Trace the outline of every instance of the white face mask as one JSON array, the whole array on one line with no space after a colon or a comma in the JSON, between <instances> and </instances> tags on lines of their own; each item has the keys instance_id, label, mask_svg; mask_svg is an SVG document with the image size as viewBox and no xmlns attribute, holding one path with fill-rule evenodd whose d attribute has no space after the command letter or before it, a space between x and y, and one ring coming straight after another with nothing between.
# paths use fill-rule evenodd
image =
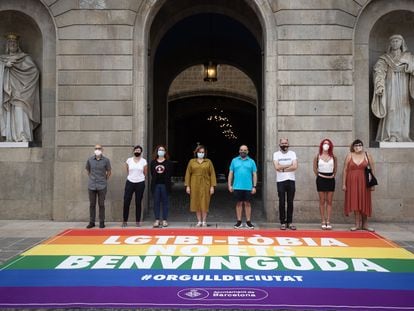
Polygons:
<instances>
[{"instance_id":1,"label":"white face mask","mask_svg":"<svg viewBox=\"0 0 414 311\"><path fill-rule=\"evenodd\" d=\"M94 153L96 156L101 156L102 155L102 151L100 150L95 150Z\"/></svg>"},{"instance_id":2,"label":"white face mask","mask_svg":"<svg viewBox=\"0 0 414 311\"><path fill-rule=\"evenodd\" d=\"M198 151L197 156L199 159L203 159L205 154L206 153L200 152L199 153Z\"/></svg>"},{"instance_id":3,"label":"white face mask","mask_svg":"<svg viewBox=\"0 0 414 311\"><path fill-rule=\"evenodd\" d=\"M328 151L330 146L328 145L330 144L323 144L322 148L323 148L324 151Z\"/></svg>"}]
</instances>

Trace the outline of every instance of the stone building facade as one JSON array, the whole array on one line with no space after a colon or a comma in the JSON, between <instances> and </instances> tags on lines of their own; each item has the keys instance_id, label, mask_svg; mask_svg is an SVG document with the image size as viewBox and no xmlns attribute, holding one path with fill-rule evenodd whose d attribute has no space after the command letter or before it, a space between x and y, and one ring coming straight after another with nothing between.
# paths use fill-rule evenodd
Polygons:
<instances>
[{"instance_id":1,"label":"stone building facade","mask_svg":"<svg viewBox=\"0 0 414 311\"><path fill-rule=\"evenodd\" d=\"M414 221L414 148L382 148L375 141L376 121L369 109L372 96L372 66L385 49L388 37L396 32L403 35L410 51L414 51L414 1L410 0L158 0L1 0L0 5L0 34L12 31L21 34L23 50L33 56L41 72L41 127L35 131L36 140L30 148L0 148L0 218L7 219L88 220L87 181L84 166L94 144L101 143L112 162L113 172L107 197L107 220L121 220L124 173L123 163L131 153L131 146L138 143L143 145L148 158L153 145L168 140L168 126L159 124L168 124L168 101L184 98L190 94L206 94L241 99L255 107L256 156L258 161L264 210L269 221L277 221L277 197L272 155L277 149L279 137L288 137L299 158L299 169L297 173L296 221L318 221L317 199L311 163L321 139L328 137L335 143L340 169L351 142L356 138L362 139L375 159L379 184L373 197L375 210L373 218L378 221ZM181 57L168 58L161 53L168 31L176 24L190 17L196 19L199 14L216 14L236 22L249 32L257 46L251 53L236 46L221 44L223 50L218 57L224 64L241 70L229 69L227 83L206 87L186 82L184 88L181 78L192 79L191 69L203 63L194 54L203 54L196 47L180 50ZM336 222L342 221L343 197L340 172L338 176L334 206ZM5 46L3 37L0 46Z\"/></svg>"}]
</instances>

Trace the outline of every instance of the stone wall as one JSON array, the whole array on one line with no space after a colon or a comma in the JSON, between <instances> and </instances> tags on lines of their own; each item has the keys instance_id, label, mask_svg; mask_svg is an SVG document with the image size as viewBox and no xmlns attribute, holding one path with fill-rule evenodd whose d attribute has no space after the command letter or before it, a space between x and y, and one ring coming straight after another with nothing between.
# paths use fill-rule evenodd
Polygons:
<instances>
[{"instance_id":1,"label":"stone wall","mask_svg":"<svg viewBox=\"0 0 414 311\"><path fill-rule=\"evenodd\" d=\"M20 0L1 0L0 11L12 10L25 12L32 17L42 31L43 52L42 146L25 150L5 149L0 151L1 182L0 203L0 218L15 218L70 220L87 220L88 203L86 189L87 180L84 170L85 162L95 143L102 143L105 153L112 161L113 173L107 198L107 220L119 220L121 216L123 185L125 179L124 162L131 153L131 146L138 143L147 148L151 120L147 111L153 89L147 56L149 34L151 23L164 1L129 0ZM317 200L311 163L321 139L327 137L333 140L340 163L340 171L350 143L356 138L362 138L367 145L371 138L369 126L369 35L374 24L383 15L395 10L404 10L414 14L413 1L407 0L368 0L258 0L249 2L262 23L264 47L263 142L264 166L264 205L269 221L277 220L276 204L275 175L271 159L281 137L288 137L299 158L299 169L297 176L296 216L298 221L318 221ZM380 185L374 195L374 219L388 221L414 221L413 167L414 153L412 149L380 149L374 146L370 149L376 161ZM335 221L344 221L342 214L341 172L337 179L334 212Z\"/></svg>"}]
</instances>

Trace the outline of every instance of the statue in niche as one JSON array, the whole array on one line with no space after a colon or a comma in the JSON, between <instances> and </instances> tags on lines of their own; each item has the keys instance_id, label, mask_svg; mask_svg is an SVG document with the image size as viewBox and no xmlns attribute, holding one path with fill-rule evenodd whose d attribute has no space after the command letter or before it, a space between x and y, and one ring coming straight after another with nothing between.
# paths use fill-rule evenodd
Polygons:
<instances>
[{"instance_id":1,"label":"statue in niche","mask_svg":"<svg viewBox=\"0 0 414 311\"><path fill-rule=\"evenodd\" d=\"M27 54L21 51L19 44L19 35L12 33L6 34L6 54L0 55L0 84L2 87L2 92L0 92L0 133L3 140L10 142L26 142L33 141L33 130L40 122L39 76L39 72L32 58Z\"/></svg>"},{"instance_id":2,"label":"statue in niche","mask_svg":"<svg viewBox=\"0 0 414 311\"><path fill-rule=\"evenodd\" d=\"M410 118L411 108L410 103L414 98L414 56L408 50L404 38L397 34L390 37L387 53L381 56L373 68L374 90L374 94L371 105L373 114L380 120L377 132L376 140L380 142L411 142L410 133Z\"/></svg>"}]
</instances>

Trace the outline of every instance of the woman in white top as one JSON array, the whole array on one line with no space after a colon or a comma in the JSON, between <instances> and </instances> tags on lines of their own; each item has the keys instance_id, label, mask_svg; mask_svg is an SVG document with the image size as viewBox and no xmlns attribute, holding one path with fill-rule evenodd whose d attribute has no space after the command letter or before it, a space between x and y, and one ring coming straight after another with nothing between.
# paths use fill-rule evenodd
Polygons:
<instances>
[{"instance_id":1,"label":"woman in white top","mask_svg":"<svg viewBox=\"0 0 414 311\"><path fill-rule=\"evenodd\" d=\"M328 138L321 141L319 148L319 153L315 157L313 163L313 170L316 176L316 184L319 197L319 206L321 218L321 228L324 230L331 230L332 228L330 221L332 206L333 196L335 189L335 177L337 169L337 159L333 152L333 143Z\"/></svg>"},{"instance_id":2,"label":"woman in white top","mask_svg":"<svg viewBox=\"0 0 414 311\"><path fill-rule=\"evenodd\" d=\"M133 194L135 193L136 221L136 226L139 227L141 219L141 204L145 187L145 179L147 175L147 163L146 159L142 158L142 147L138 145L133 148L134 156L126 159L126 169L128 174L125 186L124 198L123 213L123 222L122 227L126 227L129 215L129 209Z\"/></svg>"}]
</instances>

